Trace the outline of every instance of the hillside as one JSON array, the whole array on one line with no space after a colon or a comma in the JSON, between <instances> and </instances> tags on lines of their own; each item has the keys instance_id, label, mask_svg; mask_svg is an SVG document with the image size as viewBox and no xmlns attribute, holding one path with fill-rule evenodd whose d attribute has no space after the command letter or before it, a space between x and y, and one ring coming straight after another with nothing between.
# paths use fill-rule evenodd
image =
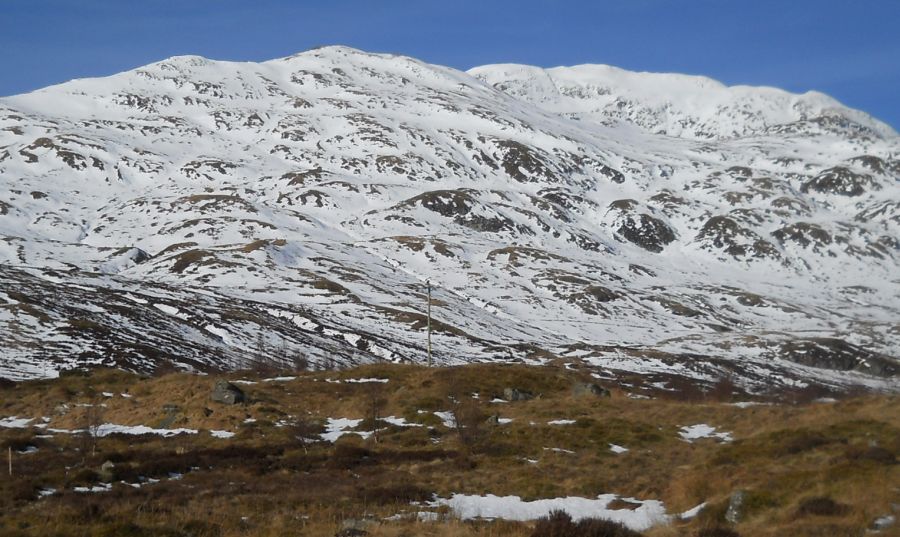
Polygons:
<instances>
[{"instance_id":1,"label":"hillside","mask_svg":"<svg viewBox=\"0 0 900 537\"><path fill-rule=\"evenodd\" d=\"M330 46L255 65L181 56L106 78L80 80L0 100L0 328L0 376L16 379L49 376L80 364L105 364L145 373L170 367L215 372L262 362L320 367L381 361L422 362L425 358L425 285L433 283L434 357L441 364L489 361L580 363L609 378L638 373L662 383L687 378L709 385L727 377L754 391L818 383L841 391L856 386L895 391L900 350L898 244L900 220L900 137L884 124L820 94L794 95L770 88L730 88L700 77L627 72L600 65L545 70L522 66L484 66L466 73L408 58Z\"/></svg>"},{"instance_id":2,"label":"hillside","mask_svg":"<svg viewBox=\"0 0 900 537\"><path fill-rule=\"evenodd\" d=\"M631 532L587 534L633 537L846 536L896 534L900 441L896 395L821 400L806 391L783 392L777 400L748 399L724 383L708 394L686 395L656 388L642 390L607 381L595 386L589 369L474 364L446 368L381 364L340 371L235 372L223 377L180 373L147 377L107 369L0 386L0 447L11 454L13 475L0 480L0 534L11 536L138 536L207 537L299 535L397 537L402 535L540 537L582 534L541 532L536 519L559 507L577 519L598 517L624 524ZM245 401L232 405L213 400L214 386L226 379L243 391Z\"/></svg>"}]
</instances>

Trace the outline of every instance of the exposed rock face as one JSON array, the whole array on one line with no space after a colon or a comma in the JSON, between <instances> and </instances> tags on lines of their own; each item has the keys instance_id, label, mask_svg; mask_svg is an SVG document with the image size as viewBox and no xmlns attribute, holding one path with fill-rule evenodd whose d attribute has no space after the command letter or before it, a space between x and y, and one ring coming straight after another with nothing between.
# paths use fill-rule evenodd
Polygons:
<instances>
[{"instance_id":1,"label":"exposed rock face","mask_svg":"<svg viewBox=\"0 0 900 537\"><path fill-rule=\"evenodd\" d=\"M624 239L650 252L661 252L665 246L676 239L674 231L661 220L646 214L641 214L625 216L617 231Z\"/></svg>"},{"instance_id":2,"label":"exposed rock face","mask_svg":"<svg viewBox=\"0 0 900 537\"><path fill-rule=\"evenodd\" d=\"M868 174L856 173L845 167L839 166L825 170L801 186L801 192L805 193L812 191L824 194L832 194L851 197L860 196L870 189L880 190L881 186Z\"/></svg>"},{"instance_id":3,"label":"exposed rock face","mask_svg":"<svg viewBox=\"0 0 900 537\"><path fill-rule=\"evenodd\" d=\"M800 222L799 222L782 227L771 234L782 244L789 242L793 242L803 247L811 247L816 251L832 243L832 238L830 234L819 226L815 224Z\"/></svg>"},{"instance_id":4,"label":"exposed rock face","mask_svg":"<svg viewBox=\"0 0 900 537\"><path fill-rule=\"evenodd\" d=\"M502 162L503 167L507 174L514 179L521 182L538 181L544 180L552 183L556 181L554 176L538 155L536 150L516 141L503 140L496 143L503 153Z\"/></svg>"},{"instance_id":5,"label":"exposed rock face","mask_svg":"<svg viewBox=\"0 0 900 537\"><path fill-rule=\"evenodd\" d=\"M890 358L864 349L840 339L830 338L816 338L807 340L797 340L784 343L779 347L779 355L784 358L807 366L842 371L857 371L881 377L896 377L900 372L900 366Z\"/></svg>"},{"instance_id":6,"label":"exposed rock face","mask_svg":"<svg viewBox=\"0 0 900 537\"><path fill-rule=\"evenodd\" d=\"M231 405L245 402L245 395L243 391L236 386L224 380L218 380L215 385L210 396L211 400L224 404Z\"/></svg>"},{"instance_id":7,"label":"exposed rock face","mask_svg":"<svg viewBox=\"0 0 900 537\"><path fill-rule=\"evenodd\" d=\"M610 391L594 383L578 383L573 386L572 392L574 396L578 397L587 396L610 397L611 395Z\"/></svg>"},{"instance_id":8,"label":"exposed rock face","mask_svg":"<svg viewBox=\"0 0 900 537\"><path fill-rule=\"evenodd\" d=\"M781 257L780 252L769 242L763 239L753 231L740 225L737 221L726 216L715 216L706 221L695 240L711 249L721 250L728 255L738 259L747 258L768 258L777 259Z\"/></svg>"},{"instance_id":9,"label":"exposed rock face","mask_svg":"<svg viewBox=\"0 0 900 537\"><path fill-rule=\"evenodd\" d=\"M516 401L524 401L532 399L535 397L533 393L515 388L508 387L504 389L503 395L506 400L511 402Z\"/></svg>"}]
</instances>

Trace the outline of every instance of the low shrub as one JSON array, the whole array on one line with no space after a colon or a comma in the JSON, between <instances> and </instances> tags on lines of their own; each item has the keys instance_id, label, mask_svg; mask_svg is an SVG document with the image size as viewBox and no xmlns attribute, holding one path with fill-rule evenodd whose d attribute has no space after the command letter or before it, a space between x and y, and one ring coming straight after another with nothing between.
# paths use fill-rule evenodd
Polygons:
<instances>
[{"instance_id":1,"label":"low shrub","mask_svg":"<svg viewBox=\"0 0 900 537\"><path fill-rule=\"evenodd\" d=\"M364 464L371 464L374 460L372 452L364 447L346 442L338 442L334 447L333 451L327 465L330 468L344 470L351 469Z\"/></svg>"},{"instance_id":2,"label":"low shrub","mask_svg":"<svg viewBox=\"0 0 900 537\"><path fill-rule=\"evenodd\" d=\"M879 464L888 465L892 465L897 463L897 459L893 453L887 449L877 446L864 447L862 446L851 446L845 452L846 457L853 461L871 461Z\"/></svg>"},{"instance_id":3,"label":"low shrub","mask_svg":"<svg viewBox=\"0 0 900 537\"><path fill-rule=\"evenodd\" d=\"M180 525L178 535L186 537L217 537L222 534L222 528L216 524L202 520L193 519L185 522Z\"/></svg>"},{"instance_id":4,"label":"low shrub","mask_svg":"<svg viewBox=\"0 0 900 537\"><path fill-rule=\"evenodd\" d=\"M796 512L797 517L808 516L841 516L845 514L849 511L849 506L839 503L828 497L812 497L802 501Z\"/></svg>"},{"instance_id":5,"label":"low shrub","mask_svg":"<svg viewBox=\"0 0 900 537\"><path fill-rule=\"evenodd\" d=\"M130 522L115 522L102 525L97 524L92 533L93 537L159 537L159 533Z\"/></svg>"},{"instance_id":6,"label":"low shrub","mask_svg":"<svg viewBox=\"0 0 900 537\"><path fill-rule=\"evenodd\" d=\"M623 524L600 518L584 518L576 523L564 510L554 510L548 516L538 519L530 537L641 537L641 534L624 526Z\"/></svg>"},{"instance_id":7,"label":"low shrub","mask_svg":"<svg viewBox=\"0 0 900 537\"><path fill-rule=\"evenodd\" d=\"M39 488L35 482L29 479L23 479L13 479L5 488L10 499L15 502L25 502L30 501L36 498Z\"/></svg>"},{"instance_id":8,"label":"low shrub","mask_svg":"<svg viewBox=\"0 0 900 537\"><path fill-rule=\"evenodd\" d=\"M9 447L14 451L20 451L24 450L30 446L37 446L40 439L35 439L33 434L26 432L21 433L16 433L4 439L0 443L0 447L5 452Z\"/></svg>"},{"instance_id":9,"label":"low shrub","mask_svg":"<svg viewBox=\"0 0 900 537\"><path fill-rule=\"evenodd\" d=\"M69 474L66 483L66 487L81 486L89 486L99 482L99 477L95 471L89 468L81 468Z\"/></svg>"},{"instance_id":10,"label":"low shrub","mask_svg":"<svg viewBox=\"0 0 900 537\"><path fill-rule=\"evenodd\" d=\"M786 438L783 438L780 444L776 444L776 453L780 455L794 455L815 449L829 443L829 440L821 434L805 430L799 430L795 431L787 432Z\"/></svg>"}]
</instances>

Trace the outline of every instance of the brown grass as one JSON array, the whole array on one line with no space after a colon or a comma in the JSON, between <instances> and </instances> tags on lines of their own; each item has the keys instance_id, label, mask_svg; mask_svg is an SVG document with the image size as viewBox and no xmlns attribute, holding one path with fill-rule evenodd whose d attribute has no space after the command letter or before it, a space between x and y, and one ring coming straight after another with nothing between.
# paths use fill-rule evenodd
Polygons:
<instances>
[{"instance_id":1,"label":"brown grass","mask_svg":"<svg viewBox=\"0 0 900 537\"><path fill-rule=\"evenodd\" d=\"M588 380L584 373L559 368L477 364L447 368L376 364L345 371L302 372L290 382L262 382L256 373L238 372L224 377L258 382L241 386L250 398L246 404L225 407L208 400L215 377L175 373L149 378L107 369L8 386L0 390L0 417L49 417L49 428L80 429L98 408L103 422L157 426L173 415L170 426L198 429L201 433L167 438L116 435L98 439L94 454L81 435L56 434L41 439L42 429L0 429L0 445L14 448L14 477L0 480L0 535L335 535L345 519L370 517L369 535L524 536L533 534L535 523L457 521L448 513L441 522L416 522L414 502L458 492L518 495L528 499L613 492L628 497L663 500L672 514L708 503L697 518L647 530L647 537L686 535L798 535L857 535L898 501L900 426L896 396L858 396L831 404L778 404L741 408L714 401L632 400L614 385L612 398L573 397L572 384ZM347 435L334 444L301 441L296 436L319 433L328 417L366 418L368 425L393 414L421 427L384 426L376 440ZM732 433L736 440L728 445L707 438L689 444L678 437L679 426L705 422ZM72 491L73 486L97 486L99 466L108 460L115 463L113 492L88 494ZM746 490L740 523L733 527L723 519L731 493ZM509 386L539 395L533 400L510 403L490 403ZM456 409L469 425L465 431L446 427L432 412ZM342 381L365 377L390 379L385 384L357 384ZM234 439L216 439L206 432L211 429L234 431ZM498 426L482 419L493 414L513 421ZM141 478L161 480L137 489L119 482L138 483ZM619 456L608 451L610 442L630 449ZM39 490L57 488L58 494L41 499ZM571 425L547 425L557 419L575 420ZM18 454L30 445L39 448L37 453ZM633 508L621 500L614 508Z\"/></svg>"}]
</instances>

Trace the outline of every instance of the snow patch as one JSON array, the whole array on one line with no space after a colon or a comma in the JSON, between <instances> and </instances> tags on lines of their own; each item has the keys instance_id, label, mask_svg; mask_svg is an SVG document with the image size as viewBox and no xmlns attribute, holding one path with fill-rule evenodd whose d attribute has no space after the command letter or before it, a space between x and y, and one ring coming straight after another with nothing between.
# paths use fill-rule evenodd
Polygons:
<instances>
[{"instance_id":1,"label":"snow patch","mask_svg":"<svg viewBox=\"0 0 900 537\"><path fill-rule=\"evenodd\" d=\"M18 418L15 416L4 418L0 419L0 427L9 428L26 428L33 419L34 418Z\"/></svg>"},{"instance_id":2,"label":"snow patch","mask_svg":"<svg viewBox=\"0 0 900 537\"><path fill-rule=\"evenodd\" d=\"M482 518L527 521L546 516L553 510L564 510L575 520L594 517L607 519L621 523L633 530L642 531L658 524L668 523L669 519L662 502L655 500L637 500L633 498L621 498L630 503L640 504L634 509L611 509L607 506L619 497L614 494L602 494L595 498L569 497L524 501L518 496L472 495L454 494L448 499L439 498L430 504L434 507L447 506L460 518L465 520Z\"/></svg>"},{"instance_id":3,"label":"snow patch","mask_svg":"<svg viewBox=\"0 0 900 537\"><path fill-rule=\"evenodd\" d=\"M99 484L91 487L75 487L72 489L74 492L85 493L92 493L107 492L112 489L112 484Z\"/></svg>"},{"instance_id":4,"label":"snow patch","mask_svg":"<svg viewBox=\"0 0 900 537\"><path fill-rule=\"evenodd\" d=\"M388 383L390 379L376 378L360 378L358 379L345 379L344 382L351 383Z\"/></svg>"},{"instance_id":5,"label":"snow patch","mask_svg":"<svg viewBox=\"0 0 900 537\"><path fill-rule=\"evenodd\" d=\"M547 424L549 425L569 425L573 424L577 421L576 420L566 419L559 419L557 420L548 421Z\"/></svg>"},{"instance_id":6,"label":"snow patch","mask_svg":"<svg viewBox=\"0 0 900 537\"><path fill-rule=\"evenodd\" d=\"M199 431L195 429L180 428L174 429L157 429L142 425L132 426L108 423L89 428L92 435L98 437L104 437L113 434L142 435L151 434L166 437L175 436L181 434L195 434ZM56 429L55 432L61 432Z\"/></svg>"},{"instance_id":7,"label":"snow patch","mask_svg":"<svg viewBox=\"0 0 900 537\"><path fill-rule=\"evenodd\" d=\"M206 331L218 337L225 345L232 346L234 345L229 333L224 329L216 326L212 324L208 324L203 327Z\"/></svg>"},{"instance_id":8,"label":"snow patch","mask_svg":"<svg viewBox=\"0 0 900 537\"><path fill-rule=\"evenodd\" d=\"M444 426L451 429L456 427L456 421L455 417L452 412L448 411L437 411L433 414L441 419Z\"/></svg>"},{"instance_id":9,"label":"snow patch","mask_svg":"<svg viewBox=\"0 0 900 537\"><path fill-rule=\"evenodd\" d=\"M172 316L185 320L189 319L191 317L186 314L181 312L178 308L165 304L159 303L155 303L154 307L166 314Z\"/></svg>"},{"instance_id":10,"label":"snow patch","mask_svg":"<svg viewBox=\"0 0 900 537\"><path fill-rule=\"evenodd\" d=\"M345 434L356 434L365 439L371 436L372 432L358 431L348 431L356 427L364 420L360 419L340 418L327 418L326 431L320 435L323 440L332 443Z\"/></svg>"},{"instance_id":11,"label":"snow patch","mask_svg":"<svg viewBox=\"0 0 900 537\"><path fill-rule=\"evenodd\" d=\"M716 427L705 424L696 424L694 425L681 427L679 435L683 440L691 443L696 440L706 438L712 438L722 442L732 442L732 437L730 432L716 432Z\"/></svg>"}]
</instances>

